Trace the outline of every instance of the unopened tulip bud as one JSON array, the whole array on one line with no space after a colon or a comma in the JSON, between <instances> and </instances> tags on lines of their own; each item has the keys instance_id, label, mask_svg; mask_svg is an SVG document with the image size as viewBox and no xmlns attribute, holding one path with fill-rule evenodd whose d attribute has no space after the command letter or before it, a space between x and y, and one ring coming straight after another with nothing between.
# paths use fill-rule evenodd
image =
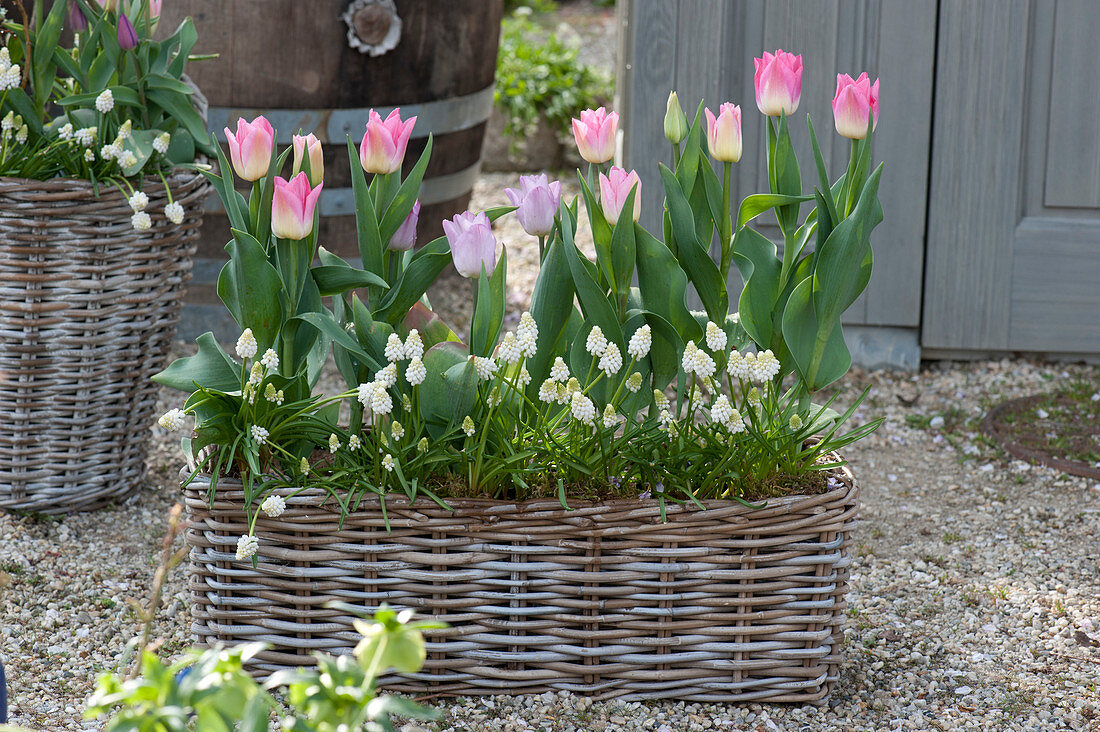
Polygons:
<instances>
[{"instance_id":1,"label":"unopened tulip bud","mask_svg":"<svg viewBox=\"0 0 1100 732\"><path fill-rule=\"evenodd\" d=\"M304 136L294 135L292 139L293 151L293 171L295 175L303 170L303 161L308 153L309 167L309 178L311 185L315 186L321 183L324 177L324 165L322 145L314 134Z\"/></svg>"},{"instance_id":2,"label":"unopened tulip bud","mask_svg":"<svg viewBox=\"0 0 1100 732\"><path fill-rule=\"evenodd\" d=\"M742 138L741 111L739 107L728 102L721 105L719 114L717 118L709 109L704 109L707 123L707 140L709 151L714 159L723 162L738 162L742 155Z\"/></svg>"},{"instance_id":3,"label":"unopened tulip bud","mask_svg":"<svg viewBox=\"0 0 1100 732\"><path fill-rule=\"evenodd\" d=\"M669 95L666 106L666 114L664 120L664 133L667 140L673 144L679 144L686 137L688 130L687 119L679 102L677 94L674 90Z\"/></svg>"},{"instance_id":4,"label":"unopened tulip bud","mask_svg":"<svg viewBox=\"0 0 1100 732\"><path fill-rule=\"evenodd\" d=\"M394 234L389 242L388 249L395 251L406 251L412 248L416 243L418 221L421 205L419 200L416 200L409 214Z\"/></svg>"},{"instance_id":5,"label":"unopened tulip bud","mask_svg":"<svg viewBox=\"0 0 1100 732\"><path fill-rule=\"evenodd\" d=\"M120 13L117 31L117 38L120 48L127 50L131 50L137 47L138 43L138 38L134 27L129 19L124 13Z\"/></svg>"},{"instance_id":6,"label":"unopened tulip bud","mask_svg":"<svg viewBox=\"0 0 1100 732\"><path fill-rule=\"evenodd\" d=\"M69 8L68 18L69 22L69 29L76 34L87 30L88 26L87 19L79 5L74 2Z\"/></svg>"},{"instance_id":7,"label":"unopened tulip bud","mask_svg":"<svg viewBox=\"0 0 1100 732\"><path fill-rule=\"evenodd\" d=\"M549 182L546 173L520 177L521 189L505 188L505 194L513 205L517 207L516 215L523 229L531 236L546 236L553 230L554 218L561 200L559 181Z\"/></svg>"}]
</instances>

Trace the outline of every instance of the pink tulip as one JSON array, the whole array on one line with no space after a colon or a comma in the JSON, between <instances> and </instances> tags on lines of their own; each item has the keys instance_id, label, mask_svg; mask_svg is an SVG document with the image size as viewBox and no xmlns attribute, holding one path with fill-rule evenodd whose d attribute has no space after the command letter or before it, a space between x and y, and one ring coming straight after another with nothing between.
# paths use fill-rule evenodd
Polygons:
<instances>
[{"instance_id":1,"label":"pink tulip","mask_svg":"<svg viewBox=\"0 0 1100 732\"><path fill-rule=\"evenodd\" d=\"M150 18L155 19L159 18L161 12L162 4L162 0L150 0L149 5L149 12Z\"/></svg>"},{"instance_id":2,"label":"pink tulip","mask_svg":"<svg viewBox=\"0 0 1100 732\"><path fill-rule=\"evenodd\" d=\"M416 200L412 209L404 221L392 236L387 248L394 251L406 251L410 249L414 246L416 241L418 221L421 205L419 200Z\"/></svg>"},{"instance_id":3,"label":"pink tulip","mask_svg":"<svg viewBox=\"0 0 1100 732\"><path fill-rule=\"evenodd\" d=\"M517 207L516 215L523 229L531 236L547 236L553 229L555 214L560 204L560 181L549 182L546 174L524 176L520 177L521 189L505 189L505 193L512 205Z\"/></svg>"},{"instance_id":4,"label":"pink tulip","mask_svg":"<svg viewBox=\"0 0 1100 732\"><path fill-rule=\"evenodd\" d=\"M611 160L615 153L618 116L616 112L607 112L603 106L595 110L585 110L580 113L580 119L573 118L572 125L574 135L581 157L590 163L599 164Z\"/></svg>"},{"instance_id":5,"label":"pink tulip","mask_svg":"<svg viewBox=\"0 0 1100 732\"><path fill-rule=\"evenodd\" d=\"M607 221L613 225L617 222L631 190L635 190L633 205L633 220L638 221L640 214L641 201L640 186L640 180L638 174L633 170L628 173L623 169L618 167L612 167L608 175L600 174L599 181L601 194L600 203Z\"/></svg>"},{"instance_id":6,"label":"pink tulip","mask_svg":"<svg viewBox=\"0 0 1100 732\"><path fill-rule=\"evenodd\" d=\"M271 160L274 142L274 131L267 119L260 115L250 123L238 118L236 135L225 127L226 138L230 148L232 165L238 177L246 181L256 181L267 175Z\"/></svg>"},{"instance_id":7,"label":"pink tulip","mask_svg":"<svg viewBox=\"0 0 1100 732\"><path fill-rule=\"evenodd\" d=\"M492 276L497 263L497 243L493 235L490 222L486 214L466 212L457 215L451 220L443 220L442 225L450 247L455 268L464 278L479 279L483 266L487 275Z\"/></svg>"},{"instance_id":8,"label":"pink tulip","mask_svg":"<svg viewBox=\"0 0 1100 732\"><path fill-rule=\"evenodd\" d=\"M362 167L367 173L378 174L388 174L399 170L406 151L407 145L417 118L413 116L407 120L401 121L399 109L394 109L384 121L372 108L369 113L369 118L360 148L360 159Z\"/></svg>"},{"instance_id":9,"label":"pink tulip","mask_svg":"<svg viewBox=\"0 0 1100 732\"><path fill-rule=\"evenodd\" d=\"M762 53L762 58L754 58L755 69L754 82L757 106L762 113L769 116L790 115L797 110L800 99L803 64L802 57L778 49L774 55L767 52Z\"/></svg>"},{"instance_id":10,"label":"pink tulip","mask_svg":"<svg viewBox=\"0 0 1100 732\"><path fill-rule=\"evenodd\" d=\"M74 3L69 8L68 15L69 29L75 33L79 33L88 29L88 21L82 10L78 4Z\"/></svg>"},{"instance_id":11,"label":"pink tulip","mask_svg":"<svg viewBox=\"0 0 1100 732\"><path fill-rule=\"evenodd\" d=\"M306 238L312 233L314 224L314 215L316 204L323 187L323 182L311 189L309 181L305 173L301 171L288 182L280 176L275 176L272 203L271 231L273 235L281 239L300 240Z\"/></svg>"},{"instance_id":12,"label":"pink tulip","mask_svg":"<svg viewBox=\"0 0 1100 732\"><path fill-rule=\"evenodd\" d=\"M832 105L836 130L840 135L855 140L862 139L866 136L869 117L871 119L872 129L876 129L879 112L879 79L871 85L868 74L864 72L855 80L845 74L838 74L836 91Z\"/></svg>"},{"instance_id":13,"label":"pink tulip","mask_svg":"<svg viewBox=\"0 0 1100 732\"><path fill-rule=\"evenodd\" d=\"M717 119L709 109L704 109L707 122L707 143L712 157L716 160L724 162L738 162L742 155L742 136L741 113L740 107L727 102L722 104Z\"/></svg>"},{"instance_id":14,"label":"pink tulip","mask_svg":"<svg viewBox=\"0 0 1100 732\"><path fill-rule=\"evenodd\" d=\"M292 139L293 149L293 173L296 174L303 170L303 160L308 152L310 172L309 178L312 185L318 185L323 180L324 174L323 148L320 142L314 134L304 136L294 135Z\"/></svg>"},{"instance_id":15,"label":"pink tulip","mask_svg":"<svg viewBox=\"0 0 1100 732\"><path fill-rule=\"evenodd\" d=\"M103 10L108 11L113 11L117 9L119 0L97 0L98 3Z\"/></svg>"}]
</instances>

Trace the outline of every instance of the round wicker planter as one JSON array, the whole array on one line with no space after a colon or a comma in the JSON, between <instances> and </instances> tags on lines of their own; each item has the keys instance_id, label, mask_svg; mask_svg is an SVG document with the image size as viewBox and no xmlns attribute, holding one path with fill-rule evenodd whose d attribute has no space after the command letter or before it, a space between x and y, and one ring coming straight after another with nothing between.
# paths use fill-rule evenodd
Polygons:
<instances>
[{"instance_id":1,"label":"round wicker planter","mask_svg":"<svg viewBox=\"0 0 1100 732\"><path fill-rule=\"evenodd\" d=\"M517 503L468 499L450 501L451 512L426 499L387 498L384 515L376 498L365 499L343 522L322 490L310 490L288 500L288 510L276 520L260 515L255 530L260 542L258 565L235 559L236 540L247 531L241 486L222 479L212 505L201 477L187 487L193 630L200 643L262 641L272 647L258 656L257 673L313 663L310 652L349 652L358 638L348 614L324 606L334 600L372 608L384 602L448 622L450 628L428 634L428 659L421 673L385 678L383 685L398 692L440 695L528 694L565 690L605 699L642 700L665 698L712 702L821 702L837 681L849 562L847 540L858 511L858 489L847 470L836 473L843 486L824 494L772 500L766 508L754 510L732 501L711 501L706 509L670 507L665 523L655 500L578 503L566 512L555 499Z\"/></svg>"},{"instance_id":2,"label":"round wicker planter","mask_svg":"<svg viewBox=\"0 0 1100 732\"><path fill-rule=\"evenodd\" d=\"M91 509L126 496L140 486L157 389L149 377L165 366L201 220L201 204L210 187L200 174L181 171L168 178L175 200L182 204L187 214L182 226L170 223L162 214L168 198L159 179L147 179L146 188L153 225L147 232L134 231L127 199L114 187L101 184L98 197L88 181L65 179L42 181L0 178L0 508L56 514Z\"/></svg>"}]
</instances>

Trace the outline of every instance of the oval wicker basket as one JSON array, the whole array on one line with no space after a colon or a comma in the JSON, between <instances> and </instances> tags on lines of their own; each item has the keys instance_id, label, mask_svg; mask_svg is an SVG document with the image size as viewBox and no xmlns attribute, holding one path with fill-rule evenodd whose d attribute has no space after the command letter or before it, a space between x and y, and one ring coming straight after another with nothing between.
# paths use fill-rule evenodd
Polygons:
<instances>
[{"instance_id":1,"label":"oval wicker basket","mask_svg":"<svg viewBox=\"0 0 1100 732\"><path fill-rule=\"evenodd\" d=\"M95 508L127 496L140 486L157 391L149 377L165 366L201 220L201 205L211 187L200 174L180 170L168 178L174 200L182 204L186 213L182 226L170 223L162 213L168 197L158 177L145 180L153 228L141 233L133 229L127 197L115 187L101 184L98 196L89 181L72 179L34 180L0 178L0 508L56 514Z\"/></svg>"},{"instance_id":2,"label":"oval wicker basket","mask_svg":"<svg viewBox=\"0 0 1100 732\"><path fill-rule=\"evenodd\" d=\"M264 641L272 647L258 656L256 674L313 663L312 651L348 652L359 639L347 614L324 606L334 600L371 608L384 603L448 622L449 629L428 633L428 659L421 673L384 678L387 689L416 694L451 695L528 694L565 690L602 699L645 700L668 698L708 702L822 702L837 680L849 562L847 540L858 511L858 489L847 469L836 472L843 486L818 495L773 499L766 508L752 509L733 501L707 501L707 510L669 506L666 523L653 499L576 504L566 512L555 499L517 503L470 499L451 500L449 511L426 499L387 498L384 514L377 498L365 499L342 523L327 494L313 488L287 500L287 511L275 520L261 513L254 528L260 543L258 565L234 559L236 541L247 529L241 484L221 479L212 505L207 499L208 484L200 476L184 490L188 510L193 632L201 643Z\"/></svg>"}]
</instances>

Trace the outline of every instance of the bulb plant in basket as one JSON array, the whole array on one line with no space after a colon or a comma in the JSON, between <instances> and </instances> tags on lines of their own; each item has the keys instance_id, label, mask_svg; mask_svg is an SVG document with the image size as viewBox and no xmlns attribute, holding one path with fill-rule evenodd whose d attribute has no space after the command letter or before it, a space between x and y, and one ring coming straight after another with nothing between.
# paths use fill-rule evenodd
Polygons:
<instances>
[{"instance_id":1,"label":"bulb plant in basket","mask_svg":"<svg viewBox=\"0 0 1100 732\"><path fill-rule=\"evenodd\" d=\"M14 3L5 9L0 34L0 115L3 129L0 150L0 176L44 180L57 177L72 177L117 186L129 199L134 212L134 228L148 229L147 198L129 182L137 177L163 176L175 166L194 164L197 154L212 154L213 149L203 121L190 100L196 91L185 82L184 70L198 36L189 18L163 40L154 40L162 3L155 0L123 0L106 4L92 0L60 0L51 4L36 0L32 5ZM184 215L170 199L164 215L177 224ZM71 33L71 45L61 45L62 33Z\"/></svg>"},{"instance_id":2,"label":"bulb plant in basket","mask_svg":"<svg viewBox=\"0 0 1100 732\"><path fill-rule=\"evenodd\" d=\"M500 195L512 205L462 213L443 223L444 237L417 243L418 190L432 151L431 137L416 163L402 160L416 119L371 113L360 141L349 139L360 261L340 259L318 242L317 199L324 194L323 170L308 135L281 151L266 119L240 122L231 154L209 178L224 202L233 229L217 291L242 330L235 347L225 351L209 333L198 339L198 350L157 375L157 382L191 393L183 406L160 419L167 430L195 422L182 444L194 467L184 480L193 510L214 512L208 561L242 561L280 578L302 531L324 510L340 518L325 525L337 555L359 546L379 593L409 598L405 565L423 560L435 583L455 577L454 600L441 585L415 600L420 607L487 607L482 595L522 573L509 598L537 605L543 587L581 579L532 613L564 618L581 606L610 616L577 618L578 625L623 623L624 639L652 624L652 613L683 613L691 629L675 643L653 640L678 671L662 695L712 696L728 666L763 675L720 699L821 699L836 676L835 645L847 565L840 547L855 515L856 490L837 452L877 428L878 421L849 426L862 397L842 411L819 393L845 375L851 363L839 317L867 285L871 267L870 233L883 217L876 195L883 167L871 168L871 141L878 110L878 83L838 76L833 122L853 142L846 172L830 178L808 117L814 174L805 187L790 135L801 92L801 58L781 51L757 59L757 105L765 115L769 191L730 201L732 171L744 148L739 105L699 106L690 124L673 94L665 110L669 157L656 165L665 197L658 233L641 226L640 176L613 163L619 117L604 109L585 111L572 128L587 169L577 175L578 195L569 200L559 182L531 175ZM512 214L539 248L539 271L528 308L506 328L508 251L494 236L493 221ZM469 334L461 338L432 307L432 286L450 264L471 287ZM613 657L607 671L584 662L573 687L645 697L648 689ZM731 596L752 597L728 563L740 560L740 546L775 586L811 588L762 595L726 612ZM523 653L525 620L511 636L473 631L474 656L481 644L519 663L536 662ZM410 530L443 551L469 551L470 575L431 559L419 537L394 565L390 554ZM674 570L711 600L697 606L693 589L667 607L663 588ZM777 640L726 642L744 633L746 612L761 617ZM323 395L316 386L330 354L345 386ZM701 547L690 545L694 523L658 528L716 513ZM754 228L764 216L775 217L783 248ZM576 243L582 225L591 232L595 257L586 256ZM727 284L734 265L746 284L738 295ZM391 519L404 534L383 540L373 532L392 529ZM688 309L690 290L697 292L703 311ZM704 688L680 688L713 671ZM698 634L699 623L716 628L712 641ZM601 526L607 506L621 524ZM561 653L578 640L566 627ZM237 192L236 178L252 184L248 196Z\"/></svg>"},{"instance_id":3,"label":"bulb plant in basket","mask_svg":"<svg viewBox=\"0 0 1100 732\"><path fill-rule=\"evenodd\" d=\"M193 393L184 406L161 419L162 426L178 428L193 414L196 428L183 447L203 461L213 495L220 475L241 476L247 488L250 525L261 507L269 513L296 490L323 486L343 512L369 496L397 494L444 503L450 495L518 499L553 494L567 508L571 497L650 496L665 504L717 498L759 502L781 488L821 486L821 472L835 464L835 451L875 429L877 421L845 430L859 400L841 414L813 396L846 373L851 362L839 318L867 284L872 262L869 235L882 216L876 194L882 166L870 171L871 134L877 115L877 85L840 76L835 106L837 129L854 140L845 174L830 180L810 123L816 179L805 192L788 125L800 95L801 60L781 52L758 59L757 103L766 116L769 192L747 196L735 209L725 193L743 146L740 108L726 102L716 114L702 105L689 126L674 95L667 111L672 167L659 163L666 203L660 239L639 224L639 176L609 163L618 117L601 109L586 113L573 125L581 153L591 161L577 200L563 201L559 184L534 175L506 194L512 204L443 221L445 236L414 248L418 189L432 150L431 141L406 175L400 166L416 119L372 114L358 147L350 139L360 263L347 262L317 241L317 200L323 193L323 165L312 136L296 136L292 147L279 151L270 124L262 117L227 131L232 155L209 178L222 197L233 228L217 290L243 331L232 354L222 349L210 333L198 338L198 353L175 363L156 380ZM491 221L513 213L540 245L541 267L529 307L514 330L504 331L507 253L494 237ZM472 322L466 343L431 309L430 286L450 263L472 284ZM314 388L331 353L347 390L324 397ZM782 251L752 225L771 211L783 237ZM594 235L595 261L585 257L575 243L582 215ZM728 269L736 264L746 284L738 299L727 291ZM691 312L686 303L689 286L697 291L705 311ZM257 552L256 537L241 536L241 556ZM253 186L247 198L236 190L233 175ZM724 181L714 172L707 153L725 169ZM707 254L717 236L719 256Z\"/></svg>"}]
</instances>

